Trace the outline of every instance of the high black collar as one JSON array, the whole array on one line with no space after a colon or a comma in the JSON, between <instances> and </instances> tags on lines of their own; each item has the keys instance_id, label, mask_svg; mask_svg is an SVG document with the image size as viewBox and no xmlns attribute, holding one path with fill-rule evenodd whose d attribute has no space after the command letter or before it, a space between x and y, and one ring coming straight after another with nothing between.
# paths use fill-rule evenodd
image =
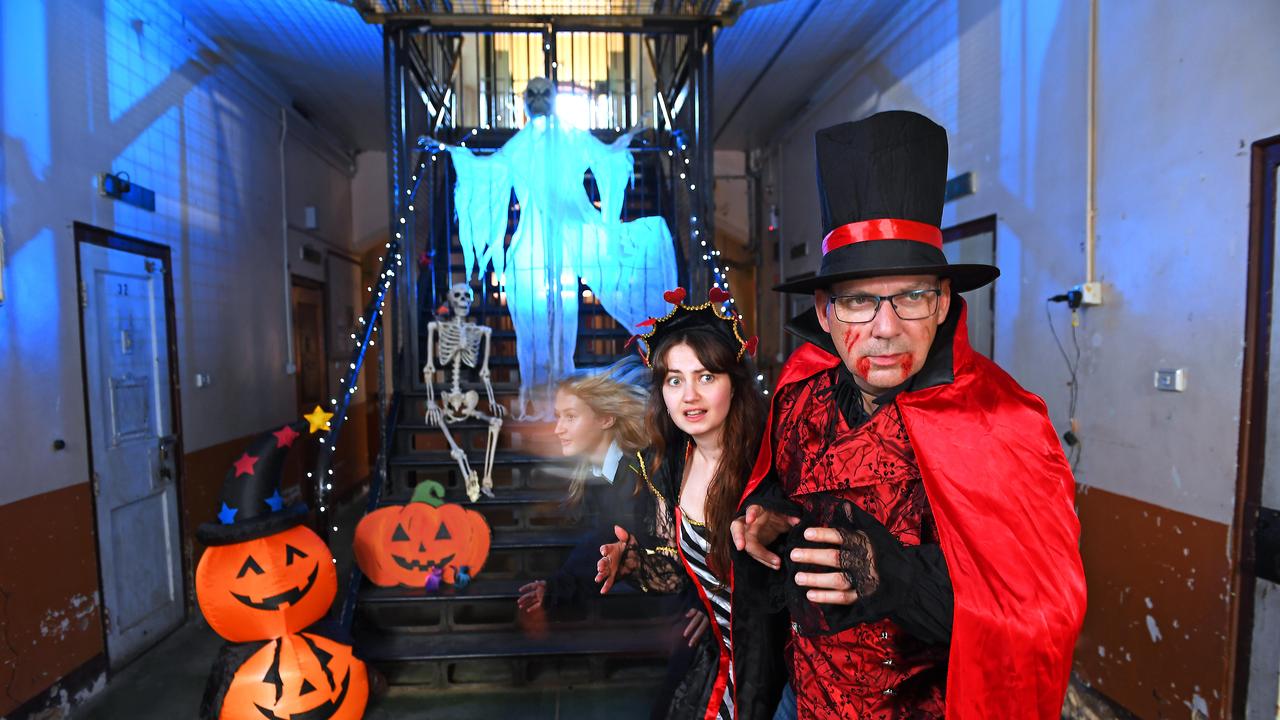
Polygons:
<instances>
[{"instance_id":1,"label":"high black collar","mask_svg":"<svg viewBox=\"0 0 1280 720\"><path fill-rule=\"evenodd\" d=\"M952 383L954 379L953 346L955 332L958 325L962 306L960 297L953 292L951 300L951 310L946 321L940 325L930 350L920 371L909 378L900 385L885 392L875 398L874 402L879 405L889 402L902 392L924 389ZM802 340L812 343L832 355L839 357L830 334L822 329L814 309L810 308L787 322L785 329ZM840 382L854 382L852 373L840 362Z\"/></svg>"}]
</instances>

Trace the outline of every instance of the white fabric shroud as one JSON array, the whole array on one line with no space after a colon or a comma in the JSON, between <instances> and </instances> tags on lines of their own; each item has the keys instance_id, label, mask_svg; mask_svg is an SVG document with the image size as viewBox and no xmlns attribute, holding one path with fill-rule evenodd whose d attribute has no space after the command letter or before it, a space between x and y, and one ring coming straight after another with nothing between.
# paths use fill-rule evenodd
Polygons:
<instances>
[{"instance_id":1,"label":"white fabric shroud","mask_svg":"<svg viewBox=\"0 0 1280 720\"><path fill-rule=\"evenodd\" d=\"M632 175L633 158L625 145L604 144L586 131L568 126L555 118L537 117L514 135L499 151L485 157L463 148L450 148L457 175L455 202L467 278L492 266L502 285L516 333L521 405L516 414L524 415L526 402L533 402L538 412L549 412L554 383L573 372L578 319L578 281L581 277L613 318L631 333L646 318L664 316L670 309L662 294L676 286L677 272L672 236L663 217L646 217L625 223L620 221L625 192ZM504 250L510 198L513 188L520 207L519 222L509 247ZM590 168L602 197L599 211L589 200L582 180Z\"/></svg>"}]
</instances>

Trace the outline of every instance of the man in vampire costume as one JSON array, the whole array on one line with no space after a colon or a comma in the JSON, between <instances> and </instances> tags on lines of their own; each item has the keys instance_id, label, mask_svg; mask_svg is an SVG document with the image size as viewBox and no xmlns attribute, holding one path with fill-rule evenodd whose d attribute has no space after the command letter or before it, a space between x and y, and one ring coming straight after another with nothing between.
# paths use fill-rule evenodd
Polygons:
<instances>
[{"instance_id":1,"label":"man in vampire costume","mask_svg":"<svg viewBox=\"0 0 1280 720\"><path fill-rule=\"evenodd\" d=\"M885 112L817 132L817 166L825 235L821 267L816 276L777 287L784 292L813 293L816 308L789 323L788 329L805 341L782 368L765 438L733 529L735 543L754 572L735 576L734 603L784 605L792 625L787 653L799 718L949 718L967 720L1059 718L1086 601L1072 476L1042 401L969 346L962 293L986 285L1000 274L993 266L948 264L942 249L941 223L947 162L946 130L915 112Z\"/></svg>"}]
</instances>

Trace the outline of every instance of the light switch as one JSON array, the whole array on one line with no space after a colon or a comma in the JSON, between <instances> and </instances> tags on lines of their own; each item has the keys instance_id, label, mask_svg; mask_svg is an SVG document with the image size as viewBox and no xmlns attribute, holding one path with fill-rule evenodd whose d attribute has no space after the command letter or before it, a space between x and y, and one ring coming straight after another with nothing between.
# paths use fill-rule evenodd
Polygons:
<instances>
[{"instance_id":1,"label":"light switch","mask_svg":"<svg viewBox=\"0 0 1280 720\"><path fill-rule=\"evenodd\" d=\"M1156 389L1169 392L1183 392L1186 388L1186 372L1185 368L1179 368L1175 369L1160 369L1155 372L1154 384Z\"/></svg>"}]
</instances>

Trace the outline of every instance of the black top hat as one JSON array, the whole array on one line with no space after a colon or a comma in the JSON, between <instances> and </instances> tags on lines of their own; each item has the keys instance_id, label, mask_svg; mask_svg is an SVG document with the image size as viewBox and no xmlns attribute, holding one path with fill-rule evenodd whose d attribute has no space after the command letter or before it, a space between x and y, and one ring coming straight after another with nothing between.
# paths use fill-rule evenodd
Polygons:
<instances>
[{"instance_id":1,"label":"black top hat","mask_svg":"<svg viewBox=\"0 0 1280 720\"><path fill-rule=\"evenodd\" d=\"M745 337L741 317L727 308L731 295L725 290L715 287L709 290L707 302L690 306L684 303L687 294L684 288L678 287L664 293L664 299L675 307L663 318L651 318L640 324L648 330L632 337L626 345L640 339L645 348L638 350L646 366L652 367L651 359L654 351L658 349L678 330L694 327L704 328L722 337L728 344L736 349L736 359L741 360L744 355L754 355L759 339L755 336Z\"/></svg>"},{"instance_id":2,"label":"black top hat","mask_svg":"<svg viewBox=\"0 0 1280 720\"><path fill-rule=\"evenodd\" d=\"M816 133L818 188L824 228L823 257L816 276L778 285L774 289L785 292L811 292L844 280L890 275L935 275L950 278L955 292L971 291L994 280L1000 274L997 267L979 264L949 264L943 252L940 226L944 202L948 151L946 130L922 115L906 111L887 111L856 121L825 128Z\"/></svg>"},{"instance_id":3,"label":"black top hat","mask_svg":"<svg viewBox=\"0 0 1280 720\"><path fill-rule=\"evenodd\" d=\"M310 424L305 421L297 421L274 431L264 433L255 438L228 471L223 485L217 521L203 524L197 528L197 538L207 546L224 545L242 542L275 534L300 524L305 520L306 507L302 505L286 506L279 492L281 467L287 453L297 438L304 434Z\"/></svg>"}]
</instances>

